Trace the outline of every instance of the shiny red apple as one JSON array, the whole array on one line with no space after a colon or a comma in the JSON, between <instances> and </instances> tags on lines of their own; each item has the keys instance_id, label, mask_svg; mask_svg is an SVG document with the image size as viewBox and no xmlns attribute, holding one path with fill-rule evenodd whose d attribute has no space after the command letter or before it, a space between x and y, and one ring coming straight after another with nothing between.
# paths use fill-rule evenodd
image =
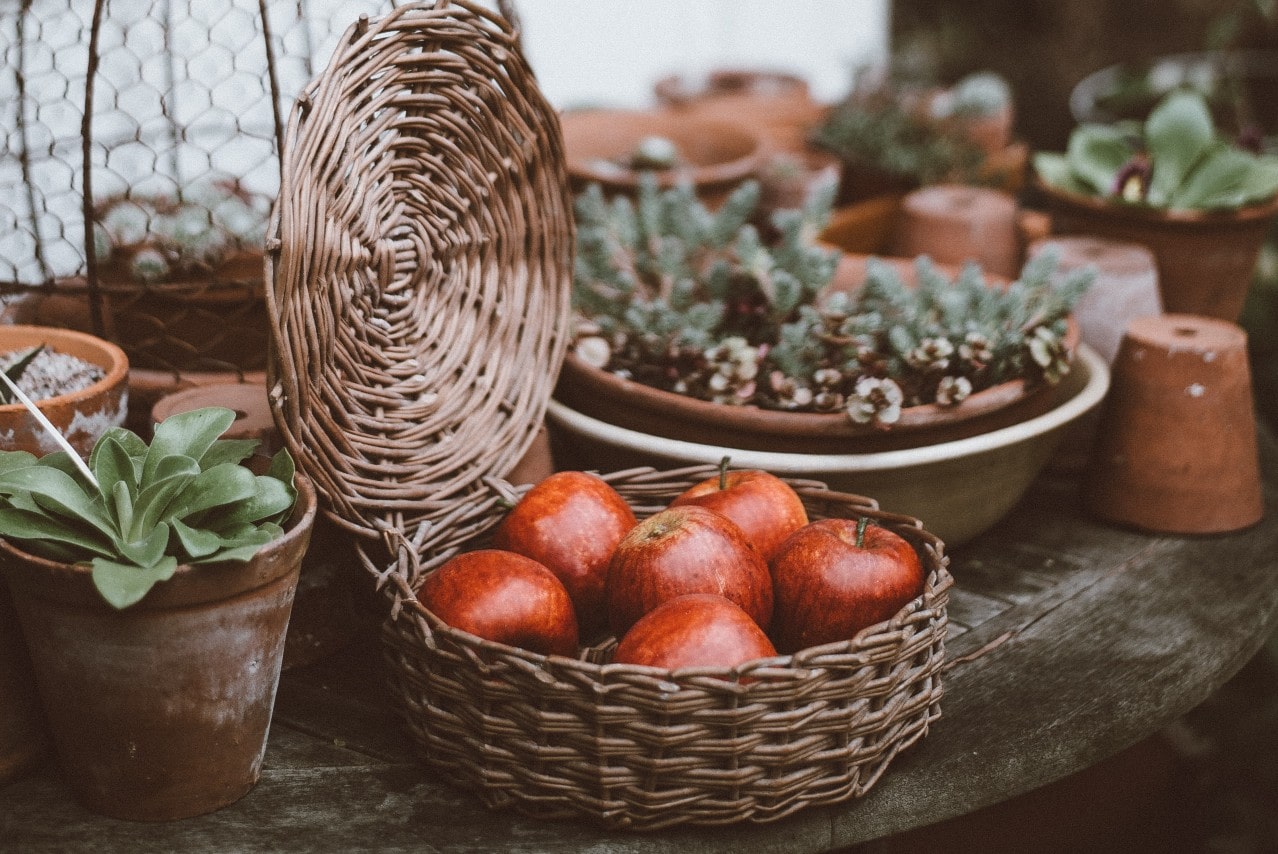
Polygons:
<instances>
[{"instance_id":1,"label":"shiny red apple","mask_svg":"<svg viewBox=\"0 0 1278 854\"><path fill-rule=\"evenodd\" d=\"M607 623L605 589L609 562L616 544L636 525L636 517L627 503L610 485L597 476L580 471L566 471L553 474L532 487L502 521L494 534L494 546L535 559L552 571L563 583L574 604L582 634L589 635Z\"/></svg>"},{"instance_id":2,"label":"shiny red apple","mask_svg":"<svg viewBox=\"0 0 1278 854\"><path fill-rule=\"evenodd\" d=\"M922 592L925 574L917 553L905 539L884 527L838 518L813 522L791 535L782 545L771 563L774 587L775 607L772 637L779 651L787 654L811 646L850 639L862 629L889 618Z\"/></svg>"},{"instance_id":3,"label":"shiny red apple","mask_svg":"<svg viewBox=\"0 0 1278 854\"><path fill-rule=\"evenodd\" d=\"M450 626L489 640L543 654L576 655L578 643L578 626L571 600L562 582L546 567L527 557L503 550L485 549L460 554L450 559L427 577L417 595L421 604Z\"/></svg>"},{"instance_id":4,"label":"shiny red apple","mask_svg":"<svg viewBox=\"0 0 1278 854\"><path fill-rule=\"evenodd\" d=\"M653 666L672 670L687 667L733 667L747 661L776 656L776 650L764 631L739 606L717 594L686 594L666 601L639 619L620 641L613 657L613 662Z\"/></svg>"},{"instance_id":5,"label":"shiny red apple","mask_svg":"<svg viewBox=\"0 0 1278 854\"><path fill-rule=\"evenodd\" d=\"M772 614L772 588L767 564L737 525L723 515L699 506L670 507L637 524L617 545L610 563L608 582L609 624L618 637L624 635L643 615L669 599L689 593L712 593L722 595L742 608L760 627L767 628Z\"/></svg>"},{"instance_id":6,"label":"shiny red apple","mask_svg":"<svg viewBox=\"0 0 1278 854\"><path fill-rule=\"evenodd\" d=\"M719 475L705 480L688 489L672 502L671 506L697 505L722 513L738 525L767 561L775 551L788 536L809 522L802 500L791 487L779 478L763 470L726 471L726 464Z\"/></svg>"}]
</instances>

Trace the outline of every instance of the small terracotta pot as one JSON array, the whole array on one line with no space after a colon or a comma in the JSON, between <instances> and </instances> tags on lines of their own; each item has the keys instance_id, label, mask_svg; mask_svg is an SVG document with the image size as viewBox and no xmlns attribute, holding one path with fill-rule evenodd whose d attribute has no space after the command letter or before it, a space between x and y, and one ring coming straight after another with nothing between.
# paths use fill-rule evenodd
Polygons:
<instances>
[{"instance_id":1,"label":"small terracotta pot","mask_svg":"<svg viewBox=\"0 0 1278 854\"><path fill-rule=\"evenodd\" d=\"M707 203L714 204L726 197L737 185L756 174L766 153L766 144L760 133L741 122L700 117L676 111L583 110L564 113L561 121L569 179L576 193L597 182L609 193L635 194L640 173L622 164L641 140L650 136L664 137L674 143L684 161L683 167L653 172L663 189L690 181L698 196Z\"/></svg>"},{"instance_id":2,"label":"small terracotta pot","mask_svg":"<svg viewBox=\"0 0 1278 854\"><path fill-rule=\"evenodd\" d=\"M1076 307L1074 315L1080 326L1082 338L1112 365L1129 321L1142 317L1163 314L1155 257L1147 248L1139 244L1119 242L1086 236L1043 238L1031 244L1028 254L1031 258L1048 249L1058 254L1058 273L1062 275L1088 267L1094 268L1097 275L1092 286Z\"/></svg>"},{"instance_id":3,"label":"small terracotta pot","mask_svg":"<svg viewBox=\"0 0 1278 854\"><path fill-rule=\"evenodd\" d=\"M0 786L19 777L32 770L49 754L51 745L36 692L28 651L17 621L17 616L6 584L0 582Z\"/></svg>"},{"instance_id":4,"label":"small terracotta pot","mask_svg":"<svg viewBox=\"0 0 1278 854\"><path fill-rule=\"evenodd\" d=\"M963 185L946 184L925 187L907 194L902 201L900 216L890 249L895 256L908 257L927 255L939 263L958 265L974 260L985 271L1009 278L1015 278L1019 272L1022 252L1018 227L1018 203L1012 195L997 190Z\"/></svg>"},{"instance_id":5,"label":"small terracotta pot","mask_svg":"<svg viewBox=\"0 0 1278 854\"><path fill-rule=\"evenodd\" d=\"M1186 534L1205 534L1239 530L1260 521L1264 513L1245 333L1236 324L1205 317L1176 314L1132 320L1114 365L1112 389L1102 413L1084 494L1094 513L1113 522L1153 531Z\"/></svg>"},{"instance_id":6,"label":"small terracotta pot","mask_svg":"<svg viewBox=\"0 0 1278 854\"><path fill-rule=\"evenodd\" d=\"M0 540L0 569L8 580L24 634L31 649L36 681L66 780L85 807L105 815L134 820L169 820L207 813L236 801L251 789L259 777L278 680L285 633L301 561L307 547L316 510L316 494L308 480L298 476L298 503L283 537L265 546L249 562L178 568L171 580L158 584L140 603L117 612L94 589L87 566L58 563L28 554Z\"/></svg>"},{"instance_id":7,"label":"small terracotta pot","mask_svg":"<svg viewBox=\"0 0 1278 854\"><path fill-rule=\"evenodd\" d=\"M655 96L663 106L703 118L743 122L763 132L773 151L801 153L807 151L806 137L821 119L826 108L812 99L807 82L799 76L783 72L742 69L719 69L699 79L676 76L664 77L654 85Z\"/></svg>"},{"instance_id":8,"label":"small terracotta pot","mask_svg":"<svg viewBox=\"0 0 1278 854\"><path fill-rule=\"evenodd\" d=\"M164 397L157 401L151 411L152 424L156 425L172 415L211 406L224 407L235 411L236 419L223 436L229 439L254 439L260 442L258 452L271 455L282 446L269 403L264 382L231 382L192 386Z\"/></svg>"},{"instance_id":9,"label":"small terracotta pot","mask_svg":"<svg viewBox=\"0 0 1278 854\"><path fill-rule=\"evenodd\" d=\"M194 388L211 385L222 386L237 383L253 384L265 388L266 372L238 372L166 371L134 368L129 371L129 383L130 395L127 427L145 438L150 435L154 407L162 398Z\"/></svg>"},{"instance_id":10,"label":"small terracotta pot","mask_svg":"<svg viewBox=\"0 0 1278 854\"><path fill-rule=\"evenodd\" d=\"M50 349L70 355L101 367L106 374L100 381L85 389L35 402L38 408L82 456L87 456L100 435L109 427L122 425L125 421L128 403L128 358L118 346L86 333L52 327L13 325L0 327L0 352L6 353L46 344ZM24 450L40 456L58 450L59 446L19 402L0 406L0 450Z\"/></svg>"},{"instance_id":11,"label":"small terracotta pot","mask_svg":"<svg viewBox=\"0 0 1278 854\"><path fill-rule=\"evenodd\" d=\"M1278 211L1278 200L1233 211L1165 211L1114 203L1061 190L1039 181L1036 186L1053 218L1053 233L1064 235L1089 235L1145 245L1156 257L1163 305L1168 312L1201 315L1236 322L1241 314L1260 250L1266 238L1272 219Z\"/></svg>"}]
</instances>

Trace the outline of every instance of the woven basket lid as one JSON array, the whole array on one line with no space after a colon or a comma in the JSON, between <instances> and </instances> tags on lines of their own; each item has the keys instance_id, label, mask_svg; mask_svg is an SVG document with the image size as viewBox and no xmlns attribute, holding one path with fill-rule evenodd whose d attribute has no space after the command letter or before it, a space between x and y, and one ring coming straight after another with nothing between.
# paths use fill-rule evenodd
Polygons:
<instances>
[{"instance_id":1,"label":"woven basket lid","mask_svg":"<svg viewBox=\"0 0 1278 854\"><path fill-rule=\"evenodd\" d=\"M442 535L471 497L514 466L534 438L566 349L574 226L557 115L541 95L519 47L517 33L503 17L464 0L406 5L375 21L361 20L344 34L327 69L308 86L293 109L285 137L280 190L268 234L267 286L273 348L268 383L272 407L286 445L320 490L330 517L365 537L397 530L421 549Z\"/></svg>"}]
</instances>

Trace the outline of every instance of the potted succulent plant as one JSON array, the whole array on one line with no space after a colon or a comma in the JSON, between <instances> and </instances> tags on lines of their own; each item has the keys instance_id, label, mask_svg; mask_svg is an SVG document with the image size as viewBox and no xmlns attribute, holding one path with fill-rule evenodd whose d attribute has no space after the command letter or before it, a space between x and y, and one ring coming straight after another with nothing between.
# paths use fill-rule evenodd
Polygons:
<instances>
[{"instance_id":1,"label":"potted succulent plant","mask_svg":"<svg viewBox=\"0 0 1278 854\"><path fill-rule=\"evenodd\" d=\"M1009 148L1012 113L1010 90L1000 79L988 74L965 79L951 88L926 90L903 87L861 72L848 95L831 109L810 134L810 144L839 156L843 169L837 203L844 206L886 195L900 195L919 187L940 182L990 184L1015 190L1025 155L1004 155Z\"/></svg>"},{"instance_id":2,"label":"potted succulent plant","mask_svg":"<svg viewBox=\"0 0 1278 854\"><path fill-rule=\"evenodd\" d=\"M1088 234L1147 245L1156 257L1164 306L1169 312L1207 315L1231 321L1239 319L1259 252L1278 207L1278 156L1259 154L1240 147L1219 133L1202 93L1177 89L1164 97L1144 122L1080 125L1072 132L1066 153L1038 153L1034 159L1037 183L1052 217L1055 233Z\"/></svg>"},{"instance_id":3,"label":"potted succulent plant","mask_svg":"<svg viewBox=\"0 0 1278 854\"><path fill-rule=\"evenodd\" d=\"M256 473L245 465L256 442L218 439L236 417L230 409L206 408L166 419L149 445L125 428L110 428L95 445L87 463L67 450L37 458L25 452L0 452L0 565L31 652L35 677L57 753L76 794L88 808L117 817L144 820L172 819L211 811L242 797L258 778L279 673L285 628L315 513L315 492L281 451Z\"/></svg>"},{"instance_id":4,"label":"potted succulent plant","mask_svg":"<svg viewBox=\"0 0 1278 854\"><path fill-rule=\"evenodd\" d=\"M577 263L574 280L575 342L562 370L555 398L589 416L656 435L739 448L805 452L869 450L931 442L990 429L990 420L1025 417L1015 406L1034 405L1036 393L1069 371L1069 312L1091 281L1086 271L1054 279L1052 258L1045 255L1026 267L1020 280L1006 287L991 286L974 266L953 279L922 258L910 287L893 264L871 262L864 283L837 280L838 254L815 243L834 193L830 183L811 197L804 209L777 212L773 222L780 241L767 247L749 221L759 193L756 184L745 184L712 214L685 187L664 191L646 181L633 205L628 198L607 201L596 187L577 197Z\"/></svg>"}]
</instances>

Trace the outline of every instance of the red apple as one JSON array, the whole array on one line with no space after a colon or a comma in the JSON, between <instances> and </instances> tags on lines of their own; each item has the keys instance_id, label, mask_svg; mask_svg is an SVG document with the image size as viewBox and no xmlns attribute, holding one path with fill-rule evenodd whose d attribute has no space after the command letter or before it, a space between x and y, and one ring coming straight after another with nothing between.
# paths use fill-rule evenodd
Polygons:
<instances>
[{"instance_id":1,"label":"red apple","mask_svg":"<svg viewBox=\"0 0 1278 854\"><path fill-rule=\"evenodd\" d=\"M672 670L687 667L732 667L747 661L776 656L776 650L764 631L739 607L724 597L714 594L688 594L668 600L643 616L622 638L613 656L613 662L653 666Z\"/></svg>"},{"instance_id":2,"label":"red apple","mask_svg":"<svg viewBox=\"0 0 1278 854\"><path fill-rule=\"evenodd\" d=\"M842 518L815 521L796 532L784 542L771 563L776 601L772 636L778 649L784 653L850 638L864 628L889 618L922 592L925 574L917 553L906 540L884 527Z\"/></svg>"},{"instance_id":3,"label":"red apple","mask_svg":"<svg viewBox=\"0 0 1278 854\"><path fill-rule=\"evenodd\" d=\"M582 633L588 635L606 624L605 587L609 561L616 545L637 523L636 517L627 503L611 486L597 476L578 471L566 471L553 474L532 487L509 513L495 532L494 545L536 560L551 570L563 583L574 604Z\"/></svg>"},{"instance_id":4,"label":"red apple","mask_svg":"<svg viewBox=\"0 0 1278 854\"><path fill-rule=\"evenodd\" d=\"M739 527L723 515L699 506L667 508L635 526L617 546L609 567L608 590L609 623L619 638L642 616L670 598L691 593L712 593L722 595L744 609L759 626L766 629L772 614L772 588L766 561L747 540Z\"/></svg>"},{"instance_id":5,"label":"red apple","mask_svg":"<svg viewBox=\"0 0 1278 854\"><path fill-rule=\"evenodd\" d=\"M576 655L578 643L577 621L567 589L550 570L531 558L493 548L460 554L447 561L427 577L418 594L420 603L450 626L489 640L543 654Z\"/></svg>"},{"instance_id":6,"label":"red apple","mask_svg":"<svg viewBox=\"0 0 1278 854\"><path fill-rule=\"evenodd\" d=\"M671 506L697 505L722 513L738 525L767 561L775 551L788 536L808 523L807 513L800 498L792 488L778 477L761 470L726 471L726 464L718 476L707 479L688 489L672 502Z\"/></svg>"}]
</instances>

